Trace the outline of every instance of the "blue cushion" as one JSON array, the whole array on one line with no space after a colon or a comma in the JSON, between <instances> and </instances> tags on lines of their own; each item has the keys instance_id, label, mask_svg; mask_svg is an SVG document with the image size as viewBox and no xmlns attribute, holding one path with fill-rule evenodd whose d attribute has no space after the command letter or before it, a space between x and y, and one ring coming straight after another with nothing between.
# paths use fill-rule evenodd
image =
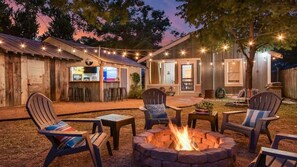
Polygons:
<instances>
[{"instance_id":1,"label":"blue cushion","mask_svg":"<svg viewBox=\"0 0 297 167\"><path fill-rule=\"evenodd\" d=\"M245 126L251 127L255 127L258 120L262 118L267 118L269 116L270 112L271 111L265 111L249 109L247 110L247 114L243 123L241 123ZM266 128L266 124L265 121L261 128L264 129Z\"/></svg>"},{"instance_id":2,"label":"blue cushion","mask_svg":"<svg viewBox=\"0 0 297 167\"><path fill-rule=\"evenodd\" d=\"M66 148L73 148L77 143L82 141L84 139L81 137L77 137L61 136L55 136L55 138L61 142L63 144L64 144ZM63 131L77 131L77 130L70 126L66 123L62 121L59 122L59 123L49 126L44 129L48 130Z\"/></svg>"},{"instance_id":3,"label":"blue cushion","mask_svg":"<svg viewBox=\"0 0 297 167\"><path fill-rule=\"evenodd\" d=\"M167 116L166 109L164 104L148 104L147 103L146 108L148 111L150 115L150 118L167 118Z\"/></svg>"}]
</instances>

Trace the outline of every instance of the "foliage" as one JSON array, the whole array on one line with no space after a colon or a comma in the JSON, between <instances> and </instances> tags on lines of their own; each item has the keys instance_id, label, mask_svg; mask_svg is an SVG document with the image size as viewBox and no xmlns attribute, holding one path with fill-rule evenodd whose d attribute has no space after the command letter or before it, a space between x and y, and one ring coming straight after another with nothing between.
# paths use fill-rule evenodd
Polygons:
<instances>
[{"instance_id":1,"label":"foliage","mask_svg":"<svg viewBox=\"0 0 297 167\"><path fill-rule=\"evenodd\" d=\"M253 62L256 51L264 50L268 48L282 48L289 49L297 44L296 42L297 36L297 20L296 1L274 1L254 0L248 1L226 0L217 0L213 1L201 0L176 0L183 3L177 8L180 10L178 14L188 22L196 26L198 30L195 35L197 36L202 45L214 49L221 49L221 47L213 47L222 44L231 43L235 42L238 46L240 51L247 59L246 77L247 81L247 86L250 90L252 87L252 76ZM276 34L284 34L285 39L281 41L276 40Z\"/></svg>"},{"instance_id":2,"label":"foliage","mask_svg":"<svg viewBox=\"0 0 297 167\"><path fill-rule=\"evenodd\" d=\"M10 8L8 4L6 4L4 0L0 0L0 12L1 10L0 19L0 31L1 33L5 33L9 34L9 33L11 27L11 23L12 25L10 18L12 14L12 8Z\"/></svg>"},{"instance_id":3,"label":"foliage","mask_svg":"<svg viewBox=\"0 0 297 167\"><path fill-rule=\"evenodd\" d=\"M195 105L196 109L207 109L208 111L212 111L213 109L214 104L210 102L206 101L201 101L203 102L197 103Z\"/></svg>"},{"instance_id":4,"label":"foliage","mask_svg":"<svg viewBox=\"0 0 297 167\"><path fill-rule=\"evenodd\" d=\"M48 31L40 38L44 39L48 37L48 36L52 36L67 40L73 40L73 35L75 31L75 29L72 24L71 21L69 14L65 13L64 13L59 9L52 7L54 8L48 9L49 16L51 16L52 20L49 24L49 26Z\"/></svg>"},{"instance_id":5,"label":"foliage","mask_svg":"<svg viewBox=\"0 0 297 167\"><path fill-rule=\"evenodd\" d=\"M103 41L97 43L96 45L100 45L108 47L121 48L147 49L157 48L159 43L161 42L165 31L167 30L170 25L170 21L165 15L164 11L155 10L148 5L143 5L141 6L136 6L129 9L128 20L126 24L122 24L121 21L123 16L120 15L114 19L110 22L105 23L102 27L102 29L96 29L97 35L102 37Z\"/></svg>"},{"instance_id":6,"label":"foliage","mask_svg":"<svg viewBox=\"0 0 297 167\"><path fill-rule=\"evenodd\" d=\"M133 83L130 87L129 97L132 98L137 98L137 99L141 98L142 92L143 94L143 90L141 86L142 85L138 85L140 81L140 75L138 73L134 72L135 73L130 74L131 78L133 82Z\"/></svg>"}]
</instances>

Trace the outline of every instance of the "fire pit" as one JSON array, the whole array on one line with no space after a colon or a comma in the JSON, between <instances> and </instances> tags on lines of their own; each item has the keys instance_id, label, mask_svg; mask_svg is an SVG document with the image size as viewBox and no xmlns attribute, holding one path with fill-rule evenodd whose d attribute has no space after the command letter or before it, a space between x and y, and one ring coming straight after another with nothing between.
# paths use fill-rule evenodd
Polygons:
<instances>
[{"instance_id":1,"label":"fire pit","mask_svg":"<svg viewBox=\"0 0 297 167\"><path fill-rule=\"evenodd\" d=\"M175 128L175 129L170 126L170 129L161 129L161 128L149 130L134 137L133 140L133 152L134 164L137 166L141 166L164 167L168 166L172 167L177 166L193 166L191 167L200 166L235 166L235 161L237 152L236 149L236 145L233 139L225 136L219 133L196 129L185 129L183 130ZM183 137L175 135L181 135L176 133L184 131L185 133ZM190 142L186 144L187 146L181 144L186 140ZM178 130L179 132L175 131Z\"/></svg>"}]
</instances>

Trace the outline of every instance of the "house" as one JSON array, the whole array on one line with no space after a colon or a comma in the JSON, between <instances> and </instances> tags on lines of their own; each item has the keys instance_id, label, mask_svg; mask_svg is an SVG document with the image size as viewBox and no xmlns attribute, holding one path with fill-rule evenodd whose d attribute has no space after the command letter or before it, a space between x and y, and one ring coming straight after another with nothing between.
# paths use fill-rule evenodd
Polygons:
<instances>
[{"instance_id":1,"label":"house","mask_svg":"<svg viewBox=\"0 0 297 167\"><path fill-rule=\"evenodd\" d=\"M204 94L206 90L215 90L219 88L224 88L228 94L237 94L239 90L245 87L245 73L246 61L243 54L238 52L235 44L215 52L211 50L202 50L198 42L197 37L191 34L189 34L163 47L149 55L139 60L138 63L146 62L147 67L146 71L145 88L157 88L164 87L167 91L171 86L176 93L177 94L197 95L200 93ZM260 90L264 90L266 85L271 82L271 62L275 57L280 58L279 54L275 54L274 52L268 52L260 53L260 52L256 54L253 71L253 87Z\"/></svg>"},{"instance_id":2,"label":"house","mask_svg":"<svg viewBox=\"0 0 297 167\"><path fill-rule=\"evenodd\" d=\"M112 87L126 87L128 92L131 84L130 74L134 72L141 74L141 69L146 67L139 64L134 61L119 55L109 55L98 50L95 53L94 48L73 42L51 37L42 42L13 36L0 33L0 107L7 106L16 106L25 104L29 95L34 92L41 92L54 101L69 101L69 90L73 87L87 88L91 90L90 101L103 101L103 90ZM87 47L88 53L85 52ZM99 76L100 72L102 77Z\"/></svg>"}]
</instances>

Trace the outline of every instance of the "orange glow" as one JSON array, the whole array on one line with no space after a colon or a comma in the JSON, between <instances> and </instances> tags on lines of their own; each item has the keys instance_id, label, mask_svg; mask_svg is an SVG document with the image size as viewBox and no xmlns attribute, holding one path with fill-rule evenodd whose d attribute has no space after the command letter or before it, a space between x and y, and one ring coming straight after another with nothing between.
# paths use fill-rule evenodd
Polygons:
<instances>
[{"instance_id":1,"label":"orange glow","mask_svg":"<svg viewBox=\"0 0 297 167\"><path fill-rule=\"evenodd\" d=\"M194 145L189 136L188 129L187 127L182 127L184 128L179 129L170 122L169 125L169 127L172 133L174 134L175 138L175 149L179 151L180 150L187 150L185 151L198 150L199 152L199 148Z\"/></svg>"}]
</instances>

